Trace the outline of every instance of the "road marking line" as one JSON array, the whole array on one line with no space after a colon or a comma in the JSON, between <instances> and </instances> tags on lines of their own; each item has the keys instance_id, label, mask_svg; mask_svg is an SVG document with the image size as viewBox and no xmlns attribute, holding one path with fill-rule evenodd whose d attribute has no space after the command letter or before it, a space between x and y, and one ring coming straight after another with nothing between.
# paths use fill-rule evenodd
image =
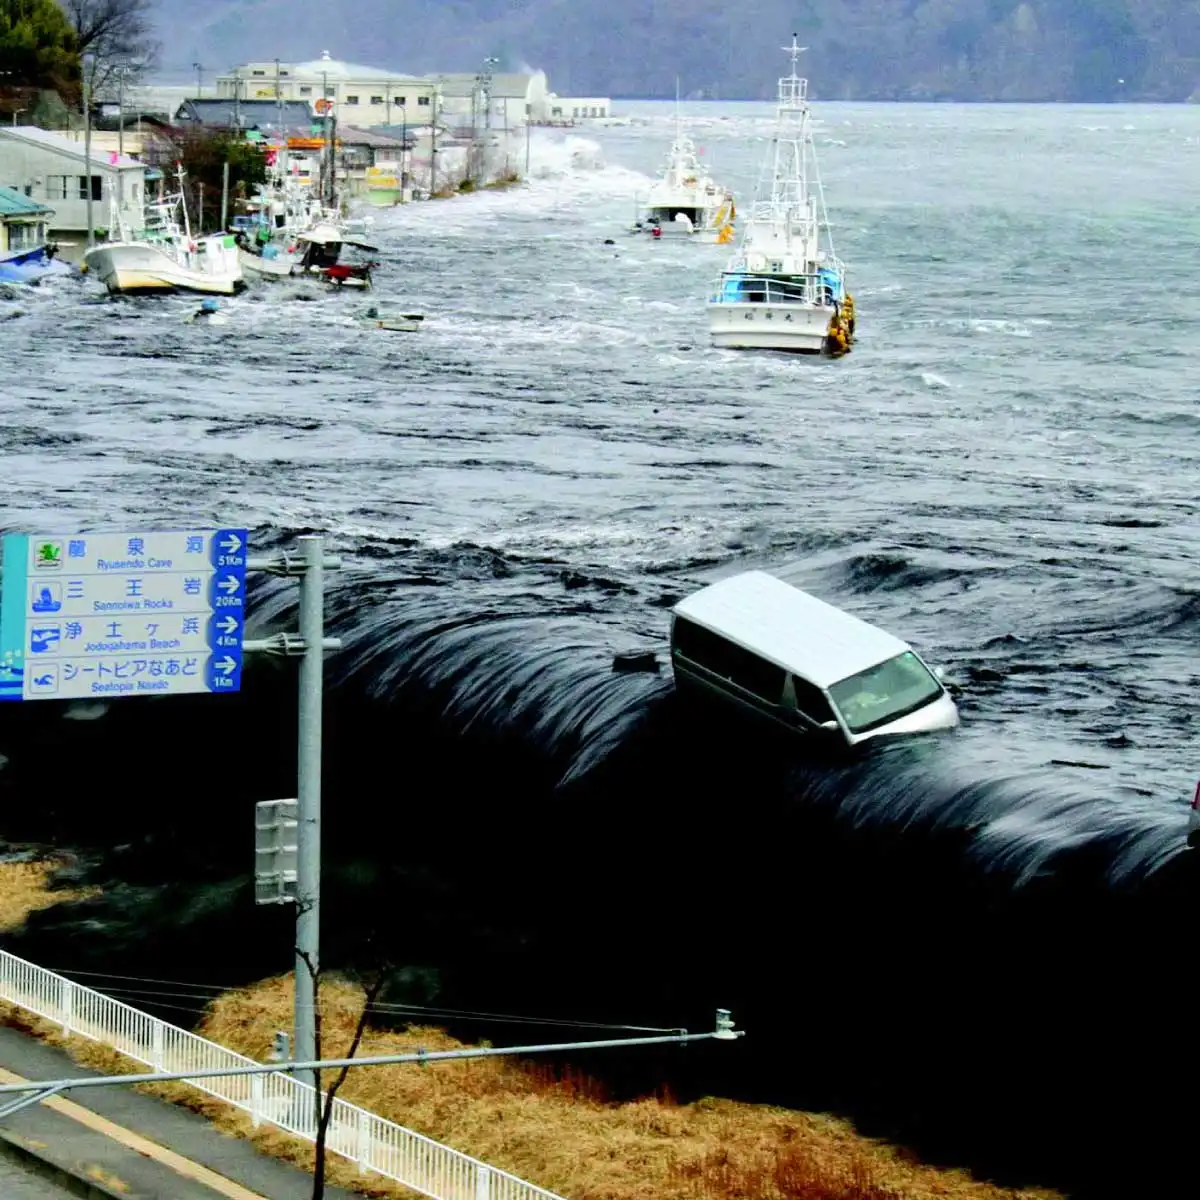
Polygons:
<instances>
[{"instance_id":1,"label":"road marking line","mask_svg":"<svg viewBox=\"0 0 1200 1200\"><path fill-rule=\"evenodd\" d=\"M43 1105L153 1160L231 1200L266 1200L266 1198L201 1165L108 1120L81 1105L60 1096L54 1096L42 1102ZM0 1081L7 1083L22 1083L31 1081L0 1067Z\"/></svg>"}]
</instances>

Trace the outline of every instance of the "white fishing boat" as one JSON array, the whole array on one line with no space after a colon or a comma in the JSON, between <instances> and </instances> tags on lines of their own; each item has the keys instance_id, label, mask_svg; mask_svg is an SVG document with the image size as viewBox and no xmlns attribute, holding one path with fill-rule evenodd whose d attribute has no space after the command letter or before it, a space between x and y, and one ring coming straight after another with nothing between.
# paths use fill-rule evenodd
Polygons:
<instances>
[{"instance_id":1,"label":"white fishing boat","mask_svg":"<svg viewBox=\"0 0 1200 1200\"><path fill-rule=\"evenodd\" d=\"M733 241L736 210L732 193L716 181L702 162L692 139L684 132L678 108L677 95L676 130L663 171L651 188L633 231L657 237L683 235L723 244Z\"/></svg>"},{"instance_id":2,"label":"white fishing boat","mask_svg":"<svg viewBox=\"0 0 1200 1200\"><path fill-rule=\"evenodd\" d=\"M846 267L835 255L813 141L806 79L797 76L797 61L802 49L793 35L793 45L784 48L791 58L791 74L779 80L776 127L752 208L737 250L716 283L707 305L710 334L715 346L736 349L766 349L838 355L848 351L853 341L855 322L853 298L846 288Z\"/></svg>"},{"instance_id":3,"label":"white fishing boat","mask_svg":"<svg viewBox=\"0 0 1200 1200\"><path fill-rule=\"evenodd\" d=\"M296 273L317 276L338 287L368 288L372 286L372 272L379 264L372 256L379 250L360 235L347 232L340 221L330 220L319 224L297 236L299 261Z\"/></svg>"},{"instance_id":4,"label":"white fishing boat","mask_svg":"<svg viewBox=\"0 0 1200 1200\"><path fill-rule=\"evenodd\" d=\"M303 272L300 266L300 255L273 241L253 248L239 241L237 248L238 263L245 276L252 278L275 279L287 278Z\"/></svg>"},{"instance_id":5,"label":"white fishing boat","mask_svg":"<svg viewBox=\"0 0 1200 1200\"><path fill-rule=\"evenodd\" d=\"M224 233L193 237L183 193L183 168L177 170L180 192L147 202L144 211L144 229L133 231L127 228L114 204L112 215L114 238L85 251L81 270L101 280L112 294L139 294L183 291L211 295L232 295L245 287L234 236Z\"/></svg>"}]
</instances>

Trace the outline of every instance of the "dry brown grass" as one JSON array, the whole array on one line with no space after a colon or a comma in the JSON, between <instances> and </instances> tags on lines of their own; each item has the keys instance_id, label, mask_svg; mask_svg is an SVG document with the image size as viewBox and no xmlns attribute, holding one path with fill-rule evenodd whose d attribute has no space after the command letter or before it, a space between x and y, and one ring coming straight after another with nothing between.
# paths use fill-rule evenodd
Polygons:
<instances>
[{"instance_id":1,"label":"dry brown grass","mask_svg":"<svg viewBox=\"0 0 1200 1200\"><path fill-rule=\"evenodd\" d=\"M583 1077L557 1078L547 1070L508 1060L491 1059L415 1066L374 1067L351 1072L340 1094L346 1099L575 1200L743 1200L934 1200L1051 1200L1055 1193L1037 1190L1013 1191L974 1180L964 1172L940 1170L913 1163L893 1148L858 1136L848 1124L829 1117L713 1099L685 1105L652 1098L608 1104L595 1083ZM279 978L217 999L203 1025L203 1034L253 1057L266 1058L274 1031L289 1026L292 1003L291 978ZM357 987L331 980L323 986L322 1015L325 1053L340 1054L349 1045L363 1000ZM364 1055L456 1047L461 1044L437 1029L413 1029L403 1033L369 1031L359 1053Z\"/></svg>"},{"instance_id":2,"label":"dry brown grass","mask_svg":"<svg viewBox=\"0 0 1200 1200\"><path fill-rule=\"evenodd\" d=\"M710 1098L683 1106L659 1097L610 1104L595 1081L509 1060L491 1059L415 1066L374 1067L351 1071L340 1096L574 1200L825 1200L1059 1200L1051 1190L1010 1190L972 1179L967 1173L921 1166L893 1147L860 1136L845 1122L830 1117ZM275 1030L291 1027L292 979L284 976L216 999L198 1032L249 1057L266 1060ZM309 1170L313 1165L313 1147L274 1129L253 1129L247 1115L186 1085L161 1083L141 1089L200 1112L224 1130L246 1138L265 1151ZM12 928L29 912L77 894L45 890L54 863L0 866L0 928ZM11 1006L0 1004L0 1020L66 1049L79 1064L112 1074L146 1069L111 1050L75 1036ZM325 1054L336 1056L349 1046L363 1001L359 988L328 980L321 991ZM414 1028L402 1033L367 1031L360 1055L454 1048L462 1045L439 1030ZM413 1194L332 1156L327 1164L329 1181L374 1197L407 1197Z\"/></svg>"},{"instance_id":3,"label":"dry brown grass","mask_svg":"<svg viewBox=\"0 0 1200 1200\"><path fill-rule=\"evenodd\" d=\"M94 893L94 889L72 889L50 890L51 876L63 863L58 860L44 860L36 862L16 863L0 863L0 932L18 928L30 913L59 903L86 898Z\"/></svg>"}]
</instances>

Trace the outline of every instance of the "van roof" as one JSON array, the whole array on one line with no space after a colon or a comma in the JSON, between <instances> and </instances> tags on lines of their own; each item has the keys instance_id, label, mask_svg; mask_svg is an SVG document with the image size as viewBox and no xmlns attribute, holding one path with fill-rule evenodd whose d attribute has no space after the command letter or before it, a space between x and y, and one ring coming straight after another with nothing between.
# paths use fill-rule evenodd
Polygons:
<instances>
[{"instance_id":1,"label":"van roof","mask_svg":"<svg viewBox=\"0 0 1200 1200\"><path fill-rule=\"evenodd\" d=\"M672 611L805 678L823 688L912 649L906 642L763 571L751 570L710 585L679 602Z\"/></svg>"}]
</instances>

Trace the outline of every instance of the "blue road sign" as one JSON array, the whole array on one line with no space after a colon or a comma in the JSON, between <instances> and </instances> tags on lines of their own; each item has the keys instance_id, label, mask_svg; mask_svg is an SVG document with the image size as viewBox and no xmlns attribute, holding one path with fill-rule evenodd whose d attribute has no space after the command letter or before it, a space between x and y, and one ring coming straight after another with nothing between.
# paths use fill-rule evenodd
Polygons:
<instances>
[{"instance_id":1,"label":"blue road sign","mask_svg":"<svg viewBox=\"0 0 1200 1200\"><path fill-rule=\"evenodd\" d=\"M0 563L0 700L65 699L239 691L245 616L246 533L245 529L54 536L5 535Z\"/></svg>"}]
</instances>

